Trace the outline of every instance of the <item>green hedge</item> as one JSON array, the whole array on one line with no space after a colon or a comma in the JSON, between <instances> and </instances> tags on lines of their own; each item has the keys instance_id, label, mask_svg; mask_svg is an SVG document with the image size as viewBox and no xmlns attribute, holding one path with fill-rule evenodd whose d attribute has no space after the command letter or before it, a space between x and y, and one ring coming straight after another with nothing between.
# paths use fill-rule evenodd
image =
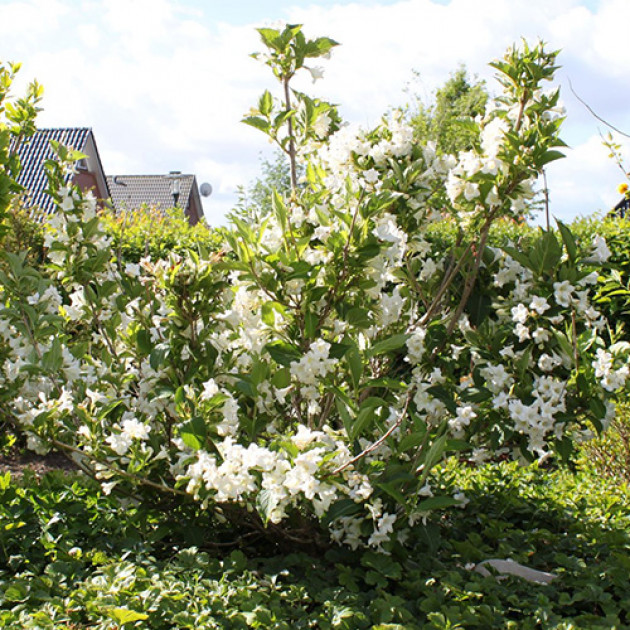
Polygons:
<instances>
[{"instance_id":1,"label":"green hedge","mask_svg":"<svg viewBox=\"0 0 630 630\"><path fill-rule=\"evenodd\" d=\"M211 228L203 221L191 227L181 208L173 208L163 211L147 205L133 211L118 213L111 210L104 210L101 215L105 230L113 240L122 260L126 262L137 262L146 255L156 259L167 257L171 252L180 254L191 249L201 253L217 251L221 248L222 242L221 231Z\"/></svg>"}]
</instances>

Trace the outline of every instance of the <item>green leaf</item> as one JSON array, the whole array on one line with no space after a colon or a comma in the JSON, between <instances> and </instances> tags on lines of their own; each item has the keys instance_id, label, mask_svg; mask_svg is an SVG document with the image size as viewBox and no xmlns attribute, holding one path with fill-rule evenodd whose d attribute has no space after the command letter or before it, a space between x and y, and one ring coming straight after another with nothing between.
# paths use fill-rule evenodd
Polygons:
<instances>
[{"instance_id":1,"label":"green leaf","mask_svg":"<svg viewBox=\"0 0 630 630\"><path fill-rule=\"evenodd\" d=\"M331 523L341 517L354 515L362 510L362 506L351 499L341 499L332 504L325 516L325 523Z\"/></svg>"},{"instance_id":2,"label":"green leaf","mask_svg":"<svg viewBox=\"0 0 630 630\"><path fill-rule=\"evenodd\" d=\"M418 487L420 488L424 485L429 474L434 465L441 459L446 447L447 435L444 434L432 443L422 463L422 473L418 481Z\"/></svg>"},{"instance_id":3,"label":"green leaf","mask_svg":"<svg viewBox=\"0 0 630 630\"><path fill-rule=\"evenodd\" d=\"M402 348L406 343L410 336L409 334L396 334L378 342L371 348L367 351L367 355L371 357L376 356Z\"/></svg>"},{"instance_id":4,"label":"green leaf","mask_svg":"<svg viewBox=\"0 0 630 630\"><path fill-rule=\"evenodd\" d=\"M123 625L137 621L140 621L148 619L148 614L142 613L124 608L116 608L111 610L109 614L115 621L122 625Z\"/></svg>"},{"instance_id":5,"label":"green leaf","mask_svg":"<svg viewBox=\"0 0 630 630\"><path fill-rule=\"evenodd\" d=\"M287 367L280 369L275 373L271 379L271 382L273 386L279 389L284 389L290 385L290 371Z\"/></svg>"},{"instance_id":6,"label":"green leaf","mask_svg":"<svg viewBox=\"0 0 630 630\"><path fill-rule=\"evenodd\" d=\"M267 525L269 521L272 505L271 498L272 500L272 493L266 489L262 489L258 494L256 498L256 506L258 511L262 518L264 524Z\"/></svg>"},{"instance_id":7,"label":"green leaf","mask_svg":"<svg viewBox=\"0 0 630 630\"><path fill-rule=\"evenodd\" d=\"M399 452L405 452L411 449L415 449L422 444L425 438L426 434L426 430L424 431L417 431L409 434L402 438L398 445Z\"/></svg>"},{"instance_id":8,"label":"green leaf","mask_svg":"<svg viewBox=\"0 0 630 630\"><path fill-rule=\"evenodd\" d=\"M151 337L149 331L145 329L139 329L136 334L136 343L139 350L143 355L149 355L153 349L153 345L151 341Z\"/></svg>"},{"instance_id":9,"label":"green leaf","mask_svg":"<svg viewBox=\"0 0 630 630\"><path fill-rule=\"evenodd\" d=\"M292 362L299 361L302 355L296 347L290 344L280 341L276 341L266 345L265 349L276 363L286 366L289 366Z\"/></svg>"},{"instance_id":10,"label":"green leaf","mask_svg":"<svg viewBox=\"0 0 630 630\"><path fill-rule=\"evenodd\" d=\"M272 110L273 106L273 99L271 94L269 90L265 90L259 99L258 108L260 112L263 116L268 116Z\"/></svg>"},{"instance_id":11,"label":"green leaf","mask_svg":"<svg viewBox=\"0 0 630 630\"><path fill-rule=\"evenodd\" d=\"M286 206L284 202L277 189L275 187L272 192L272 207L280 225L283 230L286 228L287 220L287 213Z\"/></svg>"},{"instance_id":12,"label":"green leaf","mask_svg":"<svg viewBox=\"0 0 630 630\"><path fill-rule=\"evenodd\" d=\"M370 429L377 415L377 409L388 406L388 404L384 399L377 397L370 397L362 402L357 415L351 426L349 436L352 441L365 432Z\"/></svg>"},{"instance_id":13,"label":"green leaf","mask_svg":"<svg viewBox=\"0 0 630 630\"><path fill-rule=\"evenodd\" d=\"M547 150L543 155L538 161L538 166L543 166L551 162L565 157L565 154L560 151L554 150Z\"/></svg>"},{"instance_id":14,"label":"green leaf","mask_svg":"<svg viewBox=\"0 0 630 630\"><path fill-rule=\"evenodd\" d=\"M330 344L329 357L333 359L342 359L346 354L350 348L350 344L346 343L333 342Z\"/></svg>"},{"instance_id":15,"label":"green leaf","mask_svg":"<svg viewBox=\"0 0 630 630\"><path fill-rule=\"evenodd\" d=\"M280 303L272 301L264 302L261 308L261 319L266 325L270 327L274 327L276 322L276 313L282 314L284 311L284 309Z\"/></svg>"},{"instance_id":16,"label":"green leaf","mask_svg":"<svg viewBox=\"0 0 630 630\"><path fill-rule=\"evenodd\" d=\"M556 219L556 222L569 257L571 261L575 261L577 253L577 245L574 237L571 231L565 224L560 221Z\"/></svg>"},{"instance_id":17,"label":"green leaf","mask_svg":"<svg viewBox=\"0 0 630 630\"><path fill-rule=\"evenodd\" d=\"M157 371L162 365L170 353L169 345L165 343L161 343L156 346L150 353L150 365L152 369Z\"/></svg>"},{"instance_id":18,"label":"green leaf","mask_svg":"<svg viewBox=\"0 0 630 630\"><path fill-rule=\"evenodd\" d=\"M335 396L335 404L338 412L342 420L345 431L349 435L351 434L353 422L354 420L348 409L347 403L338 396Z\"/></svg>"},{"instance_id":19,"label":"green leaf","mask_svg":"<svg viewBox=\"0 0 630 630\"><path fill-rule=\"evenodd\" d=\"M185 444L194 450L199 450L204 445L207 434L207 429L204 421L201 417L197 416L180 426L179 433L181 438Z\"/></svg>"},{"instance_id":20,"label":"green leaf","mask_svg":"<svg viewBox=\"0 0 630 630\"><path fill-rule=\"evenodd\" d=\"M346 317L347 322L352 326L362 328L366 328L372 325L373 321L369 310L361 307L353 307L347 312Z\"/></svg>"},{"instance_id":21,"label":"green leaf","mask_svg":"<svg viewBox=\"0 0 630 630\"><path fill-rule=\"evenodd\" d=\"M536 244L532 253L532 259L536 261L538 269L537 270L539 275L546 271L553 271L558 265L562 257L562 249L553 231L549 230L544 232L539 240Z\"/></svg>"},{"instance_id":22,"label":"green leaf","mask_svg":"<svg viewBox=\"0 0 630 630\"><path fill-rule=\"evenodd\" d=\"M266 27L256 29L260 35L262 41L264 45L277 51L281 53L281 48L278 44L278 40L280 36L280 32L278 30Z\"/></svg>"},{"instance_id":23,"label":"green leaf","mask_svg":"<svg viewBox=\"0 0 630 630\"><path fill-rule=\"evenodd\" d=\"M435 496L422 500L417 506L417 510L421 512L427 512L432 510L448 508L460 504L460 501L452 497L444 496Z\"/></svg>"},{"instance_id":24,"label":"green leaf","mask_svg":"<svg viewBox=\"0 0 630 630\"><path fill-rule=\"evenodd\" d=\"M305 56L311 58L325 55L334 47L339 45L339 43L327 37L321 37L306 43Z\"/></svg>"},{"instance_id":25,"label":"green leaf","mask_svg":"<svg viewBox=\"0 0 630 630\"><path fill-rule=\"evenodd\" d=\"M45 370L52 372L58 372L63 364L62 345L60 340L57 336L53 341L49 350L46 352L42 358L42 364Z\"/></svg>"},{"instance_id":26,"label":"green leaf","mask_svg":"<svg viewBox=\"0 0 630 630\"><path fill-rule=\"evenodd\" d=\"M242 122L248 125L258 129L266 133L270 130L270 123L263 118L256 116L249 116L242 119Z\"/></svg>"},{"instance_id":27,"label":"green leaf","mask_svg":"<svg viewBox=\"0 0 630 630\"><path fill-rule=\"evenodd\" d=\"M319 317L313 312L309 310L304 315L305 333L306 339L312 339L316 337L318 333Z\"/></svg>"},{"instance_id":28,"label":"green leaf","mask_svg":"<svg viewBox=\"0 0 630 630\"><path fill-rule=\"evenodd\" d=\"M503 246L501 249L512 258L524 267L533 271L535 271L534 267L531 261L528 256L516 249L512 247L507 246Z\"/></svg>"},{"instance_id":29,"label":"green leaf","mask_svg":"<svg viewBox=\"0 0 630 630\"><path fill-rule=\"evenodd\" d=\"M350 369L350 373L355 391L358 387L363 373L364 368L363 363L358 346L353 342L345 356L347 362Z\"/></svg>"}]
</instances>

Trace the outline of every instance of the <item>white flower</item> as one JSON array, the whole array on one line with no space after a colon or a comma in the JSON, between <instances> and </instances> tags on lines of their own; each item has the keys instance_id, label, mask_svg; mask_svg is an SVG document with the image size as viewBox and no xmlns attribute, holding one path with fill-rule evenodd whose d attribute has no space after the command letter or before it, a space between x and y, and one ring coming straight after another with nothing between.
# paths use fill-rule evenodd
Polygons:
<instances>
[{"instance_id":1,"label":"white flower","mask_svg":"<svg viewBox=\"0 0 630 630\"><path fill-rule=\"evenodd\" d=\"M421 360L425 350L424 344L424 340L426 336L426 330L422 329L416 329L406 341L408 352L407 360L412 363L419 363Z\"/></svg>"},{"instance_id":2,"label":"white flower","mask_svg":"<svg viewBox=\"0 0 630 630\"><path fill-rule=\"evenodd\" d=\"M539 327L532 333L532 337L535 342L540 345L546 343L551 337L548 331L544 329Z\"/></svg>"},{"instance_id":3,"label":"white flower","mask_svg":"<svg viewBox=\"0 0 630 630\"><path fill-rule=\"evenodd\" d=\"M502 391L506 387L510 387L514 381L511 375L508 373L503 365L493 366L495 365L489 365L486 367L481 369L480 371L482 375L486 380L486 385L492 393L497 394Z\"/></svg>"},{"instance_id":4,"label":"white flower","mask_svg":"<svg viewBox=\"0 0 630 630\"><path fill-rule=\"evenodd\" d=\"M219 393L219 389L214 379L211 378L203 384L203 391L198 399L202 401L208 400L218 393Z\"/></svg>"},{"instance_id":5,"label":"white flower","mask_svg":"<svg viewBox=\"0 0 630 630\"><path fill-rule=\"evenodd\" d=\"M307 426L300 424L295 435L291 439L294 444L301 450L305 449L310 443L318 438L318 432L315 432L308 428Z\"/></svg>"},{"instance_id":6,"label":"white flower","mask_svg":"<svg viewBox=\"0 0 630 630\"><path fill-rule=\"evenodd\" d=\"M544 314L544 312L550 308L550 307L545 298L537 296L535 296L530 303L529 308L535 311L540 315Z\"/></svg>"},{"instance_id":7,"label":"white flower","mask_svg":"<svg viewBox=\"0 0 630 630\"><path fill-rule=\"evenodd\" d=\"M592 245L592 255L590 259L594 261L603 263L607 261L611 256L611 252L607 245L605 238L601 236L597 235L593 238Z\"/></svg>"},{"instance_id":8,"label":"white flower","mask_svg":"<svg viewBox=\"0 0 630 630\"><path fill-rule=\"evenodd\" d=\"M314 83L318 80L323 78L324 74L324 68L320 66L311 67L303 66L310 72L312 79L313 83Z\"/></svg>"},{"instance_id":9,"label":"white flower","mask_svg":"<svg viewBox=\"0 0 630 630\"><path fill-rule=\"evenodd\" d=\"M377 170L373 168L363 171L363 178L367 184L376 184L379 178L379 174Z\"/></svg>"},{"instance_id":10,"label":"white flower","mask_svg":"<svg viewBox=\"0 0 630 630\"><path fill-rule=\"evenodd\" d=\"M561 361L556 355L550 355L546 354L542 354L538 361L538 366L542 371L547 372L552 371L555 367L561 363Z\"/></svg>"},{"instance_id":11,"label":"white flower","mask_svg":"<svg viewBox=\"0 0 630 630\"><path fill-rule=\"evenodd\" d=\"M530 332L528 328L522 324L516 324L515 331L514 331L518 338L521 343L530 338Z\"/></svg>"},{"instance_id":12,"label":"white flower","mask_svg":"<svg viewBox=\"0 0 630 630\"><path fill-rule=\"evenodd\" d=\"M472 182L467 182L464 186L464 196L467 201L470 201L480 196L479 185Z\"/></svg>"},{"instance_id":13,"label":"white flower","mask_svg":"<svg viewBox=\"0 0 630 630\"><path fill-rule=\"evenodd\" d=\"M105 441L109 444L112 450L120 456L124 455L128 450L131 445L132 441L132 437L126 434L121 433L119 434L113 434L107 437Z\"/></svg>"},{"instance_id":14,"label":"white flower","mask_svg":"<svg viewBox=\"0 0 630 630\"><path fill-rule=\"evenodd\" d=\"M388 541L390 537L389 534L393 532L393 526L397 518L395 514L386 513L378 520L373 533L368 540L368 545L378 547L383 543Z\"/></svg>"},{"instance_id":15,"label":"white flower","mask_svg":"<svg viewBox=\"0 0 630 630\"><path fill-rule=\"evenodd\" d=\"M123 433L131 439L137 439L144 440L148 439L150 430L151 430L150 426L144 424L134 417L128 417L123 420L121 427Z\"/></svg>"},{"instance_id":16,"label":"white flower","mask_svg":"<svg viewBox=\"0 0 630 630\"><path fill-rule=\"evenodd\" d=\"M512 321L516 322L520 324L524 324L529 314L527 307L521 303L511 309Z\"/></svg>"},{"instance_id":17,"label":"white flower","mask_svg":"<svg viewBox=\"0 0 630 630\"><path fill-rule=\"evenodd\" d=\"M553 284L554 290L554 297L557 303L562 306L567 307L571 304L572 293L575 289L568 280L560 282L556 282Z\"/></svg>"},{"instance_id":18,"label":"white flower","mask_svg":"<svg viewBox=\"0 0 630 630\"><path fill-rule=\"evenodd\" d=\"M328 113L322 113L316 119L312 126L315 133L317 137L321 139L325 137L329 132L332 121Z\"/></svg>"},{"instance_id":19,"label":"white flower","mask_svg":"<svg viewBox=\"0 0 630 630\"><path fill-rule=\"evenodd\" d=\"M461 406L457 408L457 414L455 418L449 419L448 424L455 433L461 433L464 427L469 425L471 420L478 416L470 405L466 406Z\"/></svg>"}]
</instances>

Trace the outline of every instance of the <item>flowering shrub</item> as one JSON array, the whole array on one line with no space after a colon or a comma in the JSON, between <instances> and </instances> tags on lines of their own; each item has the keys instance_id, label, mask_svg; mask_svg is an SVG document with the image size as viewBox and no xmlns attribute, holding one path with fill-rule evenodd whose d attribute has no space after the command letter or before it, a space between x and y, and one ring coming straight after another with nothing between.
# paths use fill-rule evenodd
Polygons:
<instances>
[{"instance_id":1,"label":"flowering shrub","mask_svg":"<svg viewBox=\"0 0 630 630\"><path fill-rule=\"evenodd\" d=\"M386 550L431 509L466 504L465 495L435 496L429 472L446 454L457 452L476 463L501 456L533 460L556 449L566 456L588 421L601 428L615 413L607 399L625 384L628 373L626 346L605 344L600 333L607 323L589 301L608 250L601 237L584 251L566 227L538 233L528 250L489 247L487 238L495 221L519 218L544 165L560 156L558 92L540 89L554 75L556 55L539 46L512 50L494 64L504 91L479 121L479 145L456 156L438 156L431 146L415 146L409 125L395 112L372 131L343 127L333 106L290 89L290 81L307 59L325 56L336 44L326 37L307 41L299 26L259 30L269 52L262 56L284 88L279 101L267 91L245 121L267 133L290 157L292 187L289 196L272 195L273 215L251 223L235 217L226 238L231 255L203 258L193 252L125 263L119 260L95 213L95 200L64 184L64 165L74 156L59 146L60 162L47 165L58 208L46 236L47 264L37 272L18 255L6 254L8 269L0 278L1 414L24 431L33 450L64 449L109 492L115 488L140 495L160 491L180 500L196 500L222 517L257 527L276 528L298 515L323 521L335 541ZM424 236L431 223L447 218L458 226L456 241L448 249L433 246Z\"/></svg>"}]
</instances>

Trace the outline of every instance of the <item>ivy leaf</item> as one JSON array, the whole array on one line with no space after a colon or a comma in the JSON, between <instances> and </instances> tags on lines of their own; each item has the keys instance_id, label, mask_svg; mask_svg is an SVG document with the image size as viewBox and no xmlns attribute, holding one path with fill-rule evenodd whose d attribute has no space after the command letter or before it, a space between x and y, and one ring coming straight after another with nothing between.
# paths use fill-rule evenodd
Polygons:
<instances>
[{"instance_id":1,"label":"ivy leaf","mask_svg":"<svg viewBox=\"0 0 630 630\"><path fill-rule=\"evenodd\" d=\"M115 608L109 612L109 616L121 625L123 625L137 621L140 621L148 619L148 614L142 613L124 608Z\"/></svg>"}]
</instances>

